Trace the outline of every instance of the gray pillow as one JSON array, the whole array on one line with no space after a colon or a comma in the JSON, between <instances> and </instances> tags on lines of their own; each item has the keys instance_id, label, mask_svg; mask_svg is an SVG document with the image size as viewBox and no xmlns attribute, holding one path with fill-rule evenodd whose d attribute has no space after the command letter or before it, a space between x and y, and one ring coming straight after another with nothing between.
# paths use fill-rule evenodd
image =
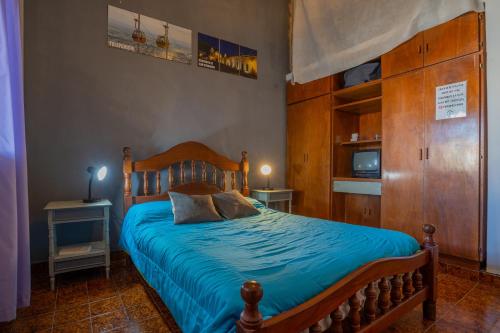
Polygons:
<instances>
[{"instance_id":1,"label":"gray pillow","mask_svg":"<svg viewBox=\"0 0 500 333\"><path fill-rule=\"evenodd\" d=\"M241 218L258 214L261 212L253 206L238 190L232 190L234 191L212 194L213 201L219 213L223 216L228 219L232 219Z\"/></svg>"},{"instance_id":2,"label":"gray pillow","mask_svg":"<svg viewBox=\"0 0 500 333\"><path fill-rule=\"evenodd\" d=\"M169 192L169 196L172 202L174 218L174 224L181 224L202 222L215 221L220 221L224 219L218 214L210 195L190 195L174 192Z\"/></svg>"}]
</instances>

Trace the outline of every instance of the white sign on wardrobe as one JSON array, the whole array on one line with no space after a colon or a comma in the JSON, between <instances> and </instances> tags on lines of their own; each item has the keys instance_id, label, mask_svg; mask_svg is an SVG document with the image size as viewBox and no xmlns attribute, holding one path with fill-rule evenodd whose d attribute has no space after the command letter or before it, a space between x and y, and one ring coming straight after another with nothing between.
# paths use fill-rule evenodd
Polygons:
<instances>
[{"instance_id":1,"label":"white sign on wardrobe","mask_svg":"<svg viewBox=\"0 0 500 333\"><path fill-rule=\"evenodd\" d=\"M467 113L467 81L459 82L436 87L436 120L450 119L455 118L466 117Z\"/></svg>"}]
</instances>

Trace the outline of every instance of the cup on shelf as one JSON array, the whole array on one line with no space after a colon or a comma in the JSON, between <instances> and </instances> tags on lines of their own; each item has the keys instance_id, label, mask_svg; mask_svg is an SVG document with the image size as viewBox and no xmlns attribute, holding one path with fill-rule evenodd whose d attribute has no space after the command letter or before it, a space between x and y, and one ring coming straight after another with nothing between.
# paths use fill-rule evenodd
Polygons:
<instances>
[{"instance_id":1,"label":"cup on shelf","mask_svg":"<svg viewBox=\"0 0 500 333\"><path fill-rule=\"evenodd\" d=\"M359 133L352 133L351 138L351 142L355 142L358 141L359 137Z\"/></svg>"}]
</instances>

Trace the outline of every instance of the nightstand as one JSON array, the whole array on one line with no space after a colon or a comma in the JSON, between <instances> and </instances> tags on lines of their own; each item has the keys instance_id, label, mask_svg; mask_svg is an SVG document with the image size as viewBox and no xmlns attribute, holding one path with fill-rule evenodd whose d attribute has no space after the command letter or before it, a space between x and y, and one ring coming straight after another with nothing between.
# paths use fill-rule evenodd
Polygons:
<instances>
[{"instance_id":1,"label":"nightstand","mask_svg":"<svg viewBox=\"0 0 500 333\"><path fill-rule=\"evenodd\" d=\"M269 190L261 189L251 190L251 197L255 199L264 203L269 208L269 203L280 202L288 202L288 212L291 213L292 201L292 197L293 189L277 189Z\"/></svg>"},{"instance_id":2,"label":"nightstand","mask_svg":"<svg viewBox=\"0 0 500 333\"><path fill-rule=\"evenodd\" d=\"M80 200L74 201L59 201L49 202L44 208L48 213L49 247L49 272L51 289L54 290L55 286L55 275L60 273L96 267L106 267L106 277L109 278L110 268L109 229L109 207L113 204L108 200L103 200L92 203L84 203ZM76 223L93 223L97 221L102 222L102 240L71 245L58 246L57 237L57 225Z\"/></svg>"}]
</instances>

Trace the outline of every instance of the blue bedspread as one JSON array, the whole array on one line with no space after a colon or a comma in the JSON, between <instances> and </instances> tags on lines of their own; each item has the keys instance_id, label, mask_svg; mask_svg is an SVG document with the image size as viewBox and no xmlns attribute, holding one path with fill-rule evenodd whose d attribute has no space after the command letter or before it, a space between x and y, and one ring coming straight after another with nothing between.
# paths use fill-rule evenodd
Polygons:
<instances>
[{"instance_id":1,"label":"blue bedspread","mask_svg":"<svg viewBox=\"0 0 500 333\"><path fill-rule=\"evenodd\" d=\"M240 297L240 286L245 280L255 279L262 284L265 293L259 307L266 319L300 304L324 290L360 266L374 260L386 257L413 255L420 247L414 238L399 232L353 225L287 214L266 208L256 201L252 201L262 214L251 217L226 221L184 225L174 225L170 201L159 201L135 205L127 213L122 229L120 242L146 280L160 295L184 333L205 332L214 333L235 332L235 323L244 305Z\"/></svg>"}]
</instances>

